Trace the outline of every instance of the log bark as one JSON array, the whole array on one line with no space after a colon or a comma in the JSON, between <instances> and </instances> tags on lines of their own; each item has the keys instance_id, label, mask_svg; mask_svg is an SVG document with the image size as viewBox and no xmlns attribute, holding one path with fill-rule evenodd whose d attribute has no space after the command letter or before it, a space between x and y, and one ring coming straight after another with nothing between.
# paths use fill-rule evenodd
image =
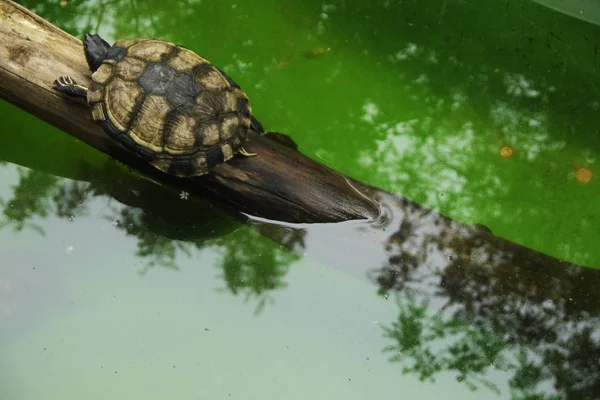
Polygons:
<instances>
[{"instance_id":1,"label":"log bark","mask_svg":"<svg viewBox=\"0 0 600 400\"><path fill-rule=\"evenodd\" d=\"M110 138L91 118L91 110L86 104L68 99L53 89L53 82L58 76L69 75L82 82L89 82L91 75L85 59L82 42L21 6L9 0L0 0L0 97L161 183L194 193L209 193L240 211L259 217L297 223L334 222L377 218L379 210L378 204L359 189L367 190L367 187L309 158L292 148L265 136L250 134L245 149L257 153L257 157L237 157L217 167L206 176L184 179L171 177L142 162Z\"/></svg>"}]
</instances>

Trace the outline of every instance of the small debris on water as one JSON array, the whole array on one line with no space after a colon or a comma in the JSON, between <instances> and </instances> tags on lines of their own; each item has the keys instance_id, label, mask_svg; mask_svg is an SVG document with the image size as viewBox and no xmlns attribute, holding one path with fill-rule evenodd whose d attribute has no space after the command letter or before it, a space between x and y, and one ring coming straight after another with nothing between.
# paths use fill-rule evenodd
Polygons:
<instances>
[{"instance_id":1,"label":"small debris on water","mask_svg":"<svg viewBox=\"0 0 600 400\"><path fill-rule=\"evenodd\" d=\"M583 167L579 167L578 165L574 164L575 176L576 180L581 183L585 184L591 181L593 175L591 170L587 168Z\"/></svg>"},{"instance_id":2,"label":"small debris on water","mask_svg":"<svg viewBox=\"0 0 600 400\"><path fill-rule=\"evenodd\" d=\"M285 57L277 62L276 67L276 68L281 69L282 69L290 65L294 59L294 55L292 54L286 56Z\"/></svg>"},{"instance_id":3,"label":"small debris on water","mask_svg":"<svg viewBox=\"0 0 600 400\"><path fill-rule=\"evenodd\" d=\"M67 246L65 250L65 251L67 254L71 254L73 252L74 248L74 246L70 245L71 246Z\"/></svg>"},{"instance_id":4,"label":"small debris on water","mask_svg":"<svg viewBox=\"0 0 600 400\"><path fill-rule=\"evenodd\" d=\"M305 57L309 58L313 58L318 57L323 55L331 50L331 48L326 48L318 47L320 48L315 48L309 51L304 53Z\"/></svg>"},{"instance_id":5,"label":"small debris on water","mask_svg":"<svg viewBox=\"0 0 600 400\"><path fill-rule=\"evenodd\" d=\"M511 147L505 146L500 149L500 153L501 157L506 158L510 158L513 154L513 150Z\"/></svg>"},{"instance_id":6,"label":"small debris on water","mask_svg":"<svg viewBox=\"0 0 600 400\"><path fill-rule=\"evenodd\" d=\"M187 200L189 195L190 194L186 191L182 190L180 194L180 199L185 200Z\"/></svg>"}]
</instances>

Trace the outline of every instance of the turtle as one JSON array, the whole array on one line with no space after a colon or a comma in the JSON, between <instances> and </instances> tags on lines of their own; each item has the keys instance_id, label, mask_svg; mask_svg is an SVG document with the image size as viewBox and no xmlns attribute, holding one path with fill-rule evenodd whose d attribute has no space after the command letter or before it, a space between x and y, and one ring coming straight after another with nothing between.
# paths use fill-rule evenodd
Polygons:
<instances>
[{"instance_id":1,"label":"turtle","mask_svg":"<svg viewBox=\"0 0 600 400\"><path fill-rule=\"evenodd\" d=\"M259 121L253 116L248 97L237 83L232 80L225 72L186 47L161 39L147 38L119 39L111 45L97 34L86 33L83 41L86 60L92 73L89 87L80 84L70 76L60 76L54 83L55 90L72 97L85 98L91 109L93 120L101 126L109 136L121 144L127 149L162 172L179 177L192 177L207 174L216 166L229 160L236 154L253 157L257 154L247 152L243 146L250 130L263 135L264 130Z\"/></svg>"}]
</instances>

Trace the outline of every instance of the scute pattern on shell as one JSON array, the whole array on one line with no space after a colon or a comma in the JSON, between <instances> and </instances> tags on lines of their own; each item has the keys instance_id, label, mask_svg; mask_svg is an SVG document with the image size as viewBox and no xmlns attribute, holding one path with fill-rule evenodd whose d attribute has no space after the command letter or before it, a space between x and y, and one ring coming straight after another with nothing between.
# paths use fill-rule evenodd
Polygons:
<instances>
[{"instance_id":1,"label":"scute pattern on shell","mask_svg":"<svg viewBox=\"0 0 600 400\"><path fill-rule=\"evenodd\" d=\"M241 149L249 129L261 130L260 124L254 119L246 94L222 71L200 56L189 50L166 41L157 39L139 38L116 41L109 51L107 58L93 75L88 94L88 102L92 107L94 120L98 123L113 137L126 147L140 155L160 170L178 176L202 175L218 164L226 161Z\"/></svg>"}]
</instances>

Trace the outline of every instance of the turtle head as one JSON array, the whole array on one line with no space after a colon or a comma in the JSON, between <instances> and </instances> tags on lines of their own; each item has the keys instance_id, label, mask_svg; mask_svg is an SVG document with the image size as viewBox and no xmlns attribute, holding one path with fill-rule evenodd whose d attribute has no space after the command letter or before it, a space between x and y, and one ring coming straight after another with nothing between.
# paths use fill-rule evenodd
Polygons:
<instances>
[{"instance_id":1,"label":"turtle head","mask_svg":"<svg viewBox=\"0 0 600 400\"><path fill-rule=\"evenodd\" d=\"M83 41L86 59L91 71L94 72L98 69L107 55L110 45L103 39L97 34L92 34L86 33Z\"/></svg>"}]
</instances>

